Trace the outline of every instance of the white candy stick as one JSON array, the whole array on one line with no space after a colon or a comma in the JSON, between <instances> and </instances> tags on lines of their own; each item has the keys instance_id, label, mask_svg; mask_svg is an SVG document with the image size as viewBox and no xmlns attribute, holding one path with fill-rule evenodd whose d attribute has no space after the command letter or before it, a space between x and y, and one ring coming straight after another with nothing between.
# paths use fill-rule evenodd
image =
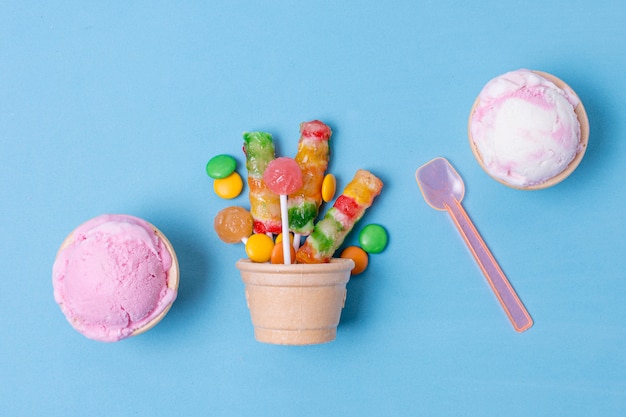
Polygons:
<instances>
[{"instance_id":1,"label":"white candy stick","mask_svg":"<svg viewBox=\"0 0 626 417\"><path fill-rule=\"evenodd\" d=\"M296 253L299 248L301 243L301 234L299 233L295 233L294 231L294 237L293 246Z\"/></svg>"},{"instance_id":2,"label":"white candy stick","mask_svg":"<svg viewBox=\"0 0 626 417\"><path fill-rule=\"evenodd\" d=\"M287 203L287 195L282 195L281 193L280 197L281 217L283 238L282 242L283 244L283 248L284 264L289 265L291 264L291 254L289 236L288 216Z\"/></svg>"}]
</instances>

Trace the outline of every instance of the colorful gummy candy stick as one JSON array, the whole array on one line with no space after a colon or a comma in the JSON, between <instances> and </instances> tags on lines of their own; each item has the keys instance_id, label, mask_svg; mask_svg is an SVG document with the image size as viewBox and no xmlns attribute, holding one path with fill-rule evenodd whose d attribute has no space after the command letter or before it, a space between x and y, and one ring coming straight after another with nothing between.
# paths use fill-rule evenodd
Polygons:
<instances>
[{"instance_id":1,"label":"colorful gummy candy stick","mask_svg":"<svg viewBox=\"0 0 626 417\"><path fill-rule=\"evenodd\" d=\"M263 178L268 187L274 192L280 196L281 219L282 232L287 236L289 225L287 206L288 202L287 196L295 192L301 188L303 184L302 172L297 162L292 158L283 157L272 160L266 167ZM283 248L284 264L291 264L291 246L289 238L283 238Z\"/></svg>"},{"instance_id":2,"label":"colorful gummy candy stick","mask_svg":"<svg viewBox=\"0 0 626 417\"><path fill-rule=\"evenodd\" d=\"M298 263L318 263L329 262L335 252L343 242L346 236L357 222L361 219L367 209L372 205L374 198L380 194L383 186L383 182L367 170L358 170L351 182L345 188L342 195L338 197L333 206L315 226L313 231L307 238L304 244L297 250L296 259Z\"/></svg>"},{"instance_id":3,"label":"colorful gummy candy stick","mask_svg":"<svg viewBox=\"0 0 626 417\"><path fill-rule=\"evenodd\" d=\"M299 235L305 236L310 234L314 227L314 221L318 214L319 208L322 202L322 185L330 154L328 141L332 133L330 127L317 120L300 123L300 130L301 136L299 140L297 153L295 159L302 171L304 186L294 193L289 195L288 209L289 217L289 227L296 235L294 245L299 245Z\"/></svg>"},{"instance_id":4,"label":"colorful gummy candy stick","mask_svg":"<svg viewBox=\"0 0 626 417\"><path fill-rule=\"evenodd\" d=\"M248 172L248 179L250 206L250 210L254 223L253 228L255 233L264 233L269 234L276 233L280 233L281 229L279 196L268 188L263 179L263 175L267 166L275 157L275 150L273 140L271 134L263 132L247 132L243 134L244 143L243 148L246 158L246 165Z\"/></svg>"}]
</instances>

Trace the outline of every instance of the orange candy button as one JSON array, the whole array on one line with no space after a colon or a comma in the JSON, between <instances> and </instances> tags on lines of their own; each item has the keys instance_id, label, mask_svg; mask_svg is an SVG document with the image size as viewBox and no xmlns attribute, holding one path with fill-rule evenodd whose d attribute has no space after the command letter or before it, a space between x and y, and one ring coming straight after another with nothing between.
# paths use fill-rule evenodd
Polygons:
<instances>
[{"instance_id":1,"label":"orange candy button","mask_svg":"<svg viewBox=\"0 0 626 417\"><path fill-rule=\"evenodd\" d=\"M272 250L271 255L270 262L273 264L284 264L284 256L283 245L281 244L276 244ZM296 257L296 253L294 248L290 245L290 249L292 262L294 261Z\"/></svg>"},{"instance_id":2,"label":"orange candy button","mask_svg":"<svg viewBox=\"0 0 626 417\"><path fill-rule=\"evenodd\" d=\"M351 272L352 275L357 275L363 272L367 268L368 264L368 254L364 250L359 247L355 246L349 246L343 250L340 256L342 258L352 259L354 261L355 265Z\"/></svg>"}]
</instances>

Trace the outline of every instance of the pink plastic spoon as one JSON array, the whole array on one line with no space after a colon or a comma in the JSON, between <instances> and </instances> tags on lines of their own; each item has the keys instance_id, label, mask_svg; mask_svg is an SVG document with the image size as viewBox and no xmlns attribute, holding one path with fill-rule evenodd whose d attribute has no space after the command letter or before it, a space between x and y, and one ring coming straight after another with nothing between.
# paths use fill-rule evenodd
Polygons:
<instances>
[{"instance_id":1,"label":"pink plastic spoon","mask_svg":"<svg viewBox=\"0 0 626 417\"><path fill-rule=\"evenodd\" d=\"M442 158L436 158L419 168L416 172L416 180L427 203L437 210L448 212L472 253L509 318L516 331L521 332L531 327L533 323L532 319L473 224L460 203L465 193L463 180L446 159Z\"/></svg>"}]
</instances>

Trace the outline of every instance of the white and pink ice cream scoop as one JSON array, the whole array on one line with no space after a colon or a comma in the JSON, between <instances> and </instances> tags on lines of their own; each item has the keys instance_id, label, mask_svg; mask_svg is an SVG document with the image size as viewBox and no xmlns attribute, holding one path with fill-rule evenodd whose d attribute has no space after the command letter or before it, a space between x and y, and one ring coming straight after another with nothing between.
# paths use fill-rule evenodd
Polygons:
<instances>
[{"instance_id":1,"label":"white and pink ice cream scoop","mask_svg":"<svg viewBox=\"0 0 626 417\"><path fill-rule=\"evenodd\" d=\"M469 134L472 150L485 171L495 179L513 188L530 189L546 188L561 181L576 168L586 149L589 128L585 111L579 98L564 82L549 74L522 69L504 74L489 81L481 91L471 111L469 123Z\"/></svg>"},{"instance_id":2,"label":"white and pink ice cream scoop","mask_svg":"<svg viewBox=\"0 0 626 417\"><path fill-rule=\"evenodd\" d=\"M138 334L151 328L166 314L176 297L179 277L178 264L174 250L165 236L151 224L139 218L127 215L103 215L88 221L77 228L69 235L60 248L53 266L53 280L54 298L72 326L86 337L100 341L113 342Z\"/></svg>"}]
</instances>

